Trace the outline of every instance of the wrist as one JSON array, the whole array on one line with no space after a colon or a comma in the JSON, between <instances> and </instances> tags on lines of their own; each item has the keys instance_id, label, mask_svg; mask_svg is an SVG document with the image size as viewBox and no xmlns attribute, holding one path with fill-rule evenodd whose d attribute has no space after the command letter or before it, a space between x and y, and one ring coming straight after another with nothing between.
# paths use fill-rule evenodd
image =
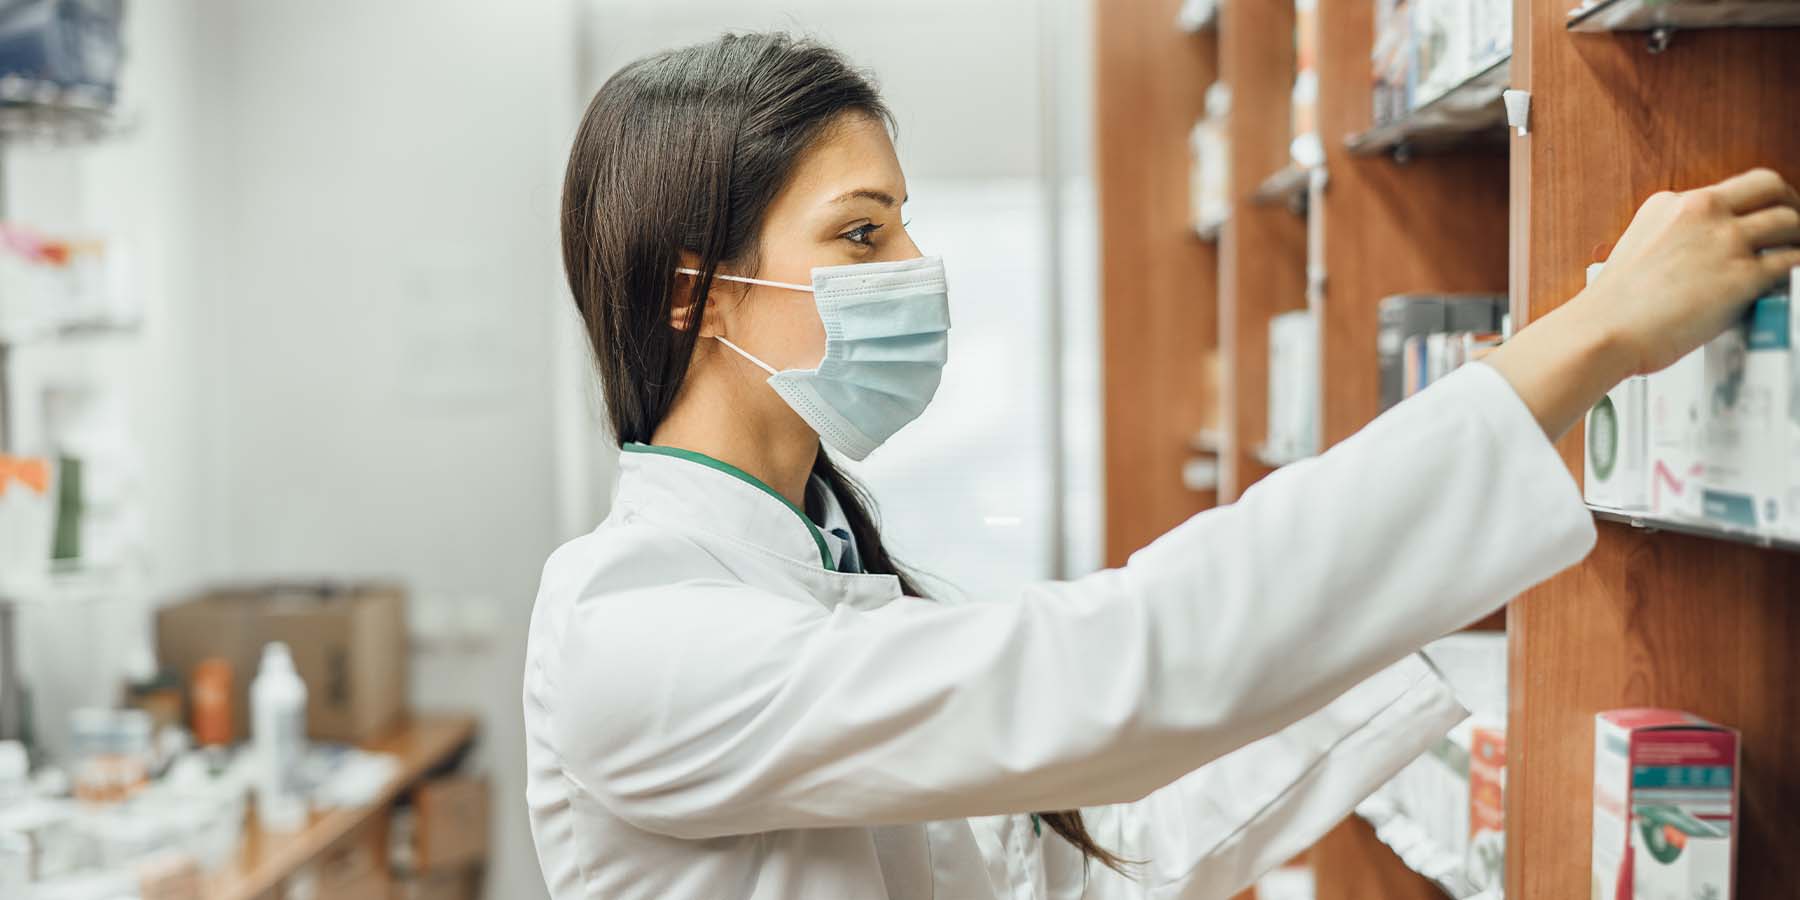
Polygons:
<instances>
[{"instance_id":1,"label":"wrist","mask_svg":"<svg viewBox=\"0 0 1800 900\"><path fill-rule=\"evenodd\" d=\"M1642 374L1644 353L1634 332L1621 322L1617 314L1618 304L1607 304L1583 291L1550 315L1566 315L1569 321L1558 330L1570 343L1570 351L1579 362L1578 368L1592 374L1608 388L1633 375ZM1602 313L1607 305L1613 308Z\"/></svg>"}]
</instances>

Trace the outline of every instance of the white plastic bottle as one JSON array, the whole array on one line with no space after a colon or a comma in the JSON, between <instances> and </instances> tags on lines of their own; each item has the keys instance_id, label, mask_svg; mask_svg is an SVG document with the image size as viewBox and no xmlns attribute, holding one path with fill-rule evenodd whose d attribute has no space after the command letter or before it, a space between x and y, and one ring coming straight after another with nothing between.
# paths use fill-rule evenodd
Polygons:
<instances>
[{"instance_id":1,"label":"white plastic bottle","mask_svg":"<svg viewBox=\"0 0 1800 900\"><path fill-rule=\"evenodd\" d=\"M279 641L265 645L259 669L250 690L257 816L262 828L274 831L294 831L305 825L309 807L299 778L305 747L306 686L295 671L288 647Z\"/></svg>"}]
</instances>

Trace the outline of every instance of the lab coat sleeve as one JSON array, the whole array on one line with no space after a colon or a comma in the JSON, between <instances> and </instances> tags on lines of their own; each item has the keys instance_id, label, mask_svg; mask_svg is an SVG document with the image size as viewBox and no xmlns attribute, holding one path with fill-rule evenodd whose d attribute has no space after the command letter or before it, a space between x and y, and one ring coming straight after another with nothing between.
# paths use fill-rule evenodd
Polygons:
<instances>
[{"instance_id":1,"label":"lab coat sleeve","mask_svg":"<svg viewBox=\"0 0 1800 900\"><path fill-rule=\"evenodd\" d=\"M1438 740L1467 714L1442 679L1415 654L1361 683L1319 711L1273 735L1232 752L1136 802L1084 810L1084 822L1099 843L1136 863L1127 876L1102 867L1083 865L1078 851L1055 836L1046 836L1046 869L1053 877L1052 896L1072 887L1086 900L1224 900L1317 841L1370 793Z\"/></svg>"},{"instance_id":2,"label":"lab coat sleeve","mask_svg":"<svg viewBox=\"0 0 1800 900\"><path fill-rule=\"evenodd\" d=\"M1130 802L1305 717L1421 645L1493 611L1517 593L1580 559L1592 547L1594 528L1567 470L1519 398L1497 372L1478 364L1465 367L1330 451L1267 477L1236 504L1200 514L1132 556L1127 565L1073 581L1033 586L1016 602L945 606L906 598L872 610L811 606L732 582L708 581L584 597L574 605L564 636L552 721L564 772L615 814L641 828L688 839L794 828L886 824Z\"/></svg>"}]
</instances>

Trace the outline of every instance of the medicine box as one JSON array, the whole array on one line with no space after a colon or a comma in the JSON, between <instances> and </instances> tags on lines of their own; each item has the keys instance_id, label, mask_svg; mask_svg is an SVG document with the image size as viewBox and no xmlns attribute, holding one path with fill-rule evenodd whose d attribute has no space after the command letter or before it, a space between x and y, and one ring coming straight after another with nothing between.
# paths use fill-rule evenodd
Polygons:
<instances>
[{"instance_id":1,"label":"medicine box","mask_svg":"<svg viewBox=\"0 0 1800 900\"><path fill-rule=\"evenodd\" d=\"M1411 102L1415 108L1432 102L1460 84L1472 74L1475 38L1472 20L1473 13L1471 0L1412 0L1413 34L1416 44L1417 74Z\"/></svg>"},{"instance_id":2,"label":"medicine box","mask_svg":"<svg viewBox=\"0 0 1800 900\"><path fill-rule=\"evenodd\" d=\"M1613 388L1590 409L1585 420L1584 476L1583 481L1584 498L1590 505L1612 509L1634 511L1647 509L1649 505L1649 472L1647 462L1647 378L1634 375ZM1586 282L1592 285L1604 268L1596 262L1586 269Z\"/></svg>"},{"instance_id":3,"label":"medicine box","mask_svg":"<svg viewBox=\"0 0 1800 900\"><path fill-rule=\"evenodd\" d=\"M1790 401L1793 373L1790 301L1786 289L1756 300L1739 322L1703 347L1703 385L1706 422L1703 433L1703 463L1700 477L1702 512L1706 519L1734 527L1767 532L1792 531L1794 511L1788 508L1793 413Z\"/></svg>"},{"instance_id":4,"label":"medicine box","mask_svg":"<svg viewBox=\"0 0 1800 900\"><path fill-rule=\"evenodd\" d=\"M1479 725L1473 729L1469 769L1469 816L1470 834L1465 868L1471 886L1479 891L1503 886L1505 869L1504 802L1505 768L1505 735L1503 727Z\"/></svg>"},{"instance_id":5,"label":"medicine box","mask_svg":"<svg viewBox=\"0 0 1800 900\"><path fill-rule=\"evenodd\" d=\"M1701 517L1700 478L1702 471L1705 406L1704 349L1696 349L1672 365L1646 377L1647 447L1648 509L1653 516L1675 519L1696 519Z\"/></svg>"},{"instance_id":6,"label":"medicine box","mask_svg":"<svg viewBox=\"0 0 1800 900\"><path fill-rule=\"evenodd\" d=\"M1584 459L1584 497L1591 505L1622 510L1642 510L1648 506L1648 482L1646 464L1646 378L1634 376L1614 387L1587 414Z\"/></svg>"},{"instance_id":7,"label":"medicine box","mask_svg":"<svg viewBox=\"0 0 1800 900\"><path fill-rule=\"evenodd\" d=\"M1785 447L1786 451L1785 508L1788 512L1784 525L1777 530L1789 538L1800 539L1800 316L1794 312L1800 305L1800 266L1790 272L1789 287L1788 318L1789 322L1788 343L1789 350Z\"/></svg>"},{"instance_id":8,"label":"medicine box","mask_svg":"<svg viewBox=\"0 0 1800 900\"><path fill-rule=\"evenodd\" d=\"M1596 716L1591 897L1642 900L1731 900L1733 887L1738 805L1739 733L1683 712L1659 709L1627 709L1601 713Z\"/></svg>"}]
</instances>

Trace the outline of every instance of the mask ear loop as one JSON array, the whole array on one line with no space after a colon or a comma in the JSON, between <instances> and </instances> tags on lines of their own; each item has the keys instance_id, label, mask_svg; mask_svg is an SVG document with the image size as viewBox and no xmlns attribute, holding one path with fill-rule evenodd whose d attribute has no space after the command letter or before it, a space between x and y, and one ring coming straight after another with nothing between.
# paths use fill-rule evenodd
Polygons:
<instances>
[{"instance_id":1,"label":"mask ear loop","mask_svg":"<svg viewBox=\"0 0 1800 900\"><path fill-rule=\"evenodd\" d=\"M810 286L747 277L719 274L715 274L714 279L786 289L811 293L814 289ZM685 267L678 267L675 272L698 277L701 273L697 270Z\"/></svg>"},{"instance_id":2,"label":"mask ear loop","mask_svg":"<svg viewBox=\"0 0 1800 900\"><path fill-rule=\"evenodd\" d=\"M725 337L714 335L713 339L723 344L772 376L779 374L777 370L746 351Z\"/></svg>"},{"instance_id":3,"label":"mask ear loop","mask_svg":"<svg viewBox=\"0 0 1800 900\"><path fill-rule=\"evenodd\" d=\"M748 277L714 274L716 279L812 293L814 289L810 286L805 286ZM772 376L779 374L776 369L754 356L723 336L712 336L718 341L737 353ZM698 270L687 267L677 267L675 272L697 277L701 274Z\"/></svg>"}]
</instances>

